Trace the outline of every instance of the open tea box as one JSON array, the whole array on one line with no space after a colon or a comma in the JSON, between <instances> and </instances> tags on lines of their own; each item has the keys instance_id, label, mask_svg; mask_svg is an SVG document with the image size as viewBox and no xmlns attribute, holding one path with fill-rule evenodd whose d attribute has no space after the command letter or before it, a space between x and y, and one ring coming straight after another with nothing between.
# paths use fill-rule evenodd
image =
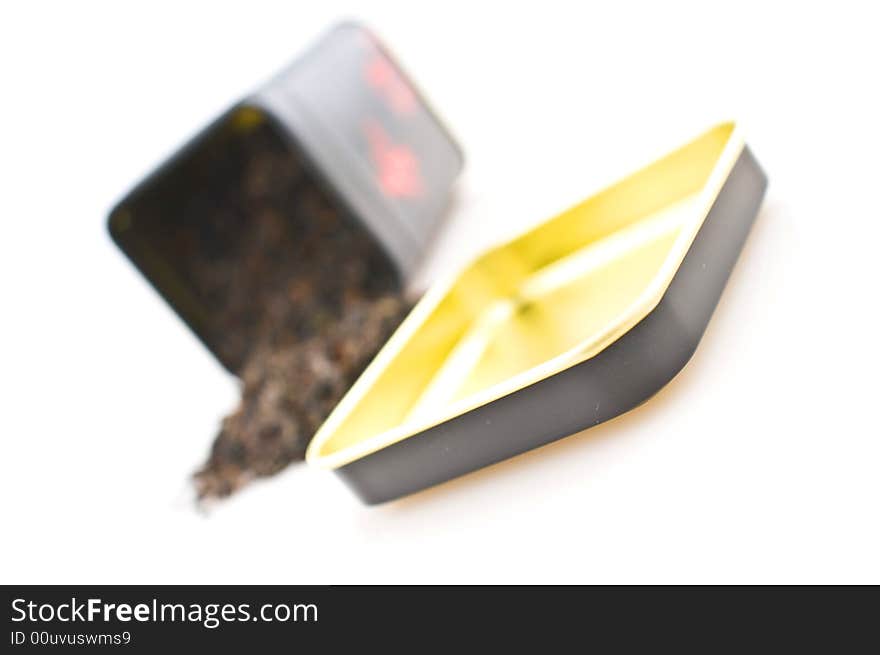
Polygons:
<instances>
[{"instance_id":1,"label":"open tea box","mask_svg":"<svg viewBox=\"0 0 880 655\"><path fill-rule=\"evenodd\" d=\"M279 277L320 275L330 287L333 278L358 273L363 283L384 289L402 288L418 267L444 214L463 161L461 150L402 69L376 36L360 25L344 22L323 35L313 46L265 84L224 113L131 190L110 213L108 228L115 242L226 368L238 375L262 320L274 310L263 296L268 281L296 283ZM290 288L281 295L302 296L304 291ZM313 311L321 302L313 298L308 307Z\"/></svg>"},{"instance_id":2,"label":"open tea box","mask_svg":"<svg viewBox=\"0 0 880 655\"><path fill-rule=\"evenodd\" d=\"M240 379L241 402L221 423L205 463L194 475L197 497L207 499L229 495L256 477L272 475L302 458L313 433L413 305L409 281L421 263L450 201L453 185L464 163L460 149L395 59L368 29L346 22L328 31L306 52L214 121L126 194L111 212L108 223L113 240L222 364Z\"/></svg>"},{"instance_id":3,"label":"open tea box","mask_svg":"<svg viewBox=\"0 0 880 655\"><path fill-rule=\"evenodd\" d=\"M380 503L444 481L606 421L644 402L672 379L691 357L706 327L758 211L767 184L765 176L734 124L722 124L636 173L509 242L489 251L452 278L433 287L412 311L318 431L306 454L310 464L334 470L366 503Z\"/></svg>"}]
</instances>

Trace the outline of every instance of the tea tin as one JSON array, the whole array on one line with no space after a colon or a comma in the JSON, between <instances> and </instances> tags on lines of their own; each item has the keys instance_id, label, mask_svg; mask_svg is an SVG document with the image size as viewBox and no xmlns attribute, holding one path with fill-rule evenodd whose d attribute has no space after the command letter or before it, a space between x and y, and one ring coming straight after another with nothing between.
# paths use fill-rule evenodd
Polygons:
<instances>
[{"instance_id":1,"label":"tea tin","mask_svg":"<svg viewBox=\"0 0 880 655\"><path fill-rule=\"evenodd\" d=\"M193 201L215 192L204 171L235 152L236 143L257 130L268 129L302 162L312 181L339 213L377 242L404 286L424 257L436 227L441 223L464 158L458 145L416 87L377 37L360 24L342 23L323 35L312 47L256 91L230 108L130 191L112 210L107 223L112 238L169 304L229 371L236 372L240 362L221 351L216 342L216 321L209 306L166 249L157 245L150 232L167 228L157 225L157 216L173 220L192 212ZM210 240L200 233L198 247Z\"/></svg>"}]
</instances>

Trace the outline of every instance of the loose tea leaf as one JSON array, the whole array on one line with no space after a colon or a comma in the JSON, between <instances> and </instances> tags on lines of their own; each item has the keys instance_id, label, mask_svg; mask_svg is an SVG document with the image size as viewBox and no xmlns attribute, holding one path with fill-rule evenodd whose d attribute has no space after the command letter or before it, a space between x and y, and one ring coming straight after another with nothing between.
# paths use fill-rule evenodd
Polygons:
<instances>
[{"instance_id":1,"label":"loose tea leaf","mask_svg":"<svg viewBox=\"0 0 880 655\"><path fill-rule=\"evenodd\" d=\"M242 372L243 388L241 404L236 411L225 419L206 466L196 474L199 497L226 497L253 477L273 475L293 461L301 459L313 434L407 312L409 306L398 296L388 294L378 298L350 300L338 320L317 335L298 342L280 346L264 344L250 355Z\"/></svg>"},{"instance_id":2,"label":"loose tea leaf","mask_svg":"<svg viewBox=\"0 0 880 655\"><path fill-rule=\"evenodd\" d=\"M272 475L300 458L318 427L410 309L391 261L362 225L340 211L294 151L269 125L261 125L244 132L232 132L214 144L208 144L183 165L181 189L166 190L154 207L156 214L149 237L151 246L173 270L196 309L201 336L243 382L240 407L224 420L207 461L194 477L200 499L227 496L255 477Z\"/></svg>"}]
</instances>

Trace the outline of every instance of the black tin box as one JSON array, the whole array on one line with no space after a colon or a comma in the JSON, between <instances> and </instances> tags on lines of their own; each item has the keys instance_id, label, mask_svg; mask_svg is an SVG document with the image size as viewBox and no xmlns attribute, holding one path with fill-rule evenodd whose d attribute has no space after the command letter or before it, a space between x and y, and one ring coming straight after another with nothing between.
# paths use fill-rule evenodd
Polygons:
<instances>
[{"instance_id":1,"label":"black tin box","mask_svg":"<svg viewBox=\"0 0 880 655\"><path fill-rule=\"evenodd\" d=\"M329 31L310 49L255 92L225 112L125 196L111 212L108 223L111 237L226 368L235 373L242 362L241 350L220 351L212 307L180 264L186 253L173 253L167 233L183 221L198 221L199 203L216 191L215 169L234 161L236 154L255 131L269 134L297 157L312 184L354 229L364 230L384 255L387 267L402 286L418 265L450 199L452 186L464 163L460 149L405 74L374 35L358 24L344 23ZM194 236L201 248L212 239L202 231Z\"/></svg>"}]
</instances>

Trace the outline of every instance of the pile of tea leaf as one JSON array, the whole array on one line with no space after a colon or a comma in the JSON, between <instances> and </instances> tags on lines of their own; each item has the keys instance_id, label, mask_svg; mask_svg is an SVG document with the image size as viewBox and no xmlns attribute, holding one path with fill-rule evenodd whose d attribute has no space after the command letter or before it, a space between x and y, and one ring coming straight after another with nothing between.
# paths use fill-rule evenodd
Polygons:
<instances>
[{"instance_id":1,"label":"pile of tea leaf","mask_svg":"<svg viewBox=\"0 0 880 655\"><path fill-rule=\"evenodd\" d=\"M338 211L309 171L272 129L265 125L224 143L220 151L198 163L196 190L188 195L185 207L163 218L155 235L154 244L192 291L196 306L203 308L202 337L242 382L242 397L238 408L224 420L206 462L194 476L200 499L228 496L255 477L272 475L302 457L315 431L410 310L390 260L360 224Z\"/></svg>"}]
</instances>

